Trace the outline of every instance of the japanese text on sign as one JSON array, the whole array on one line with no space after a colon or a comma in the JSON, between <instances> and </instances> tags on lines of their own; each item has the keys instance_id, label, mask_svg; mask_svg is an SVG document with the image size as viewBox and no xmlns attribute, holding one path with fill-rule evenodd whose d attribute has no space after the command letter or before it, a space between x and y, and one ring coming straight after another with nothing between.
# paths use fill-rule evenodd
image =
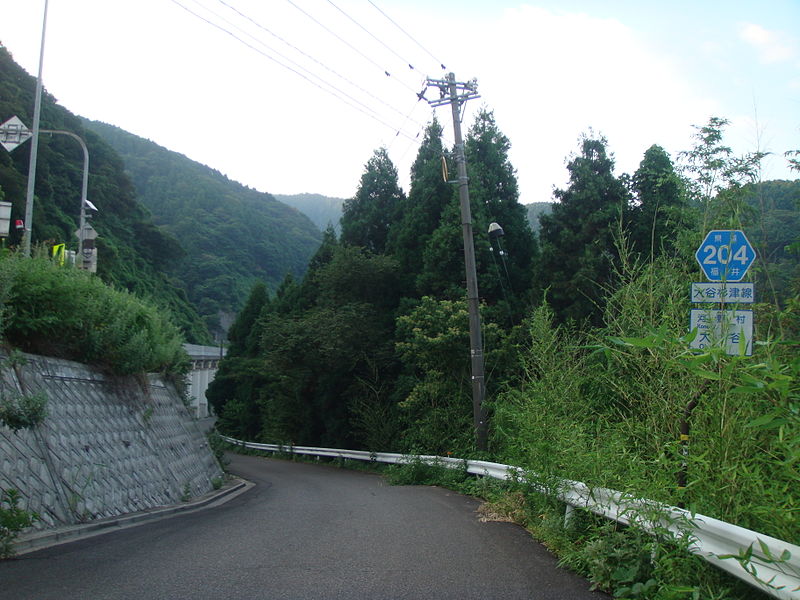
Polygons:
<instances>
[{"instance_id":1,"label":"japanese text on sign","mask_svg":"<svg viewBox=\"0 0 800 600\"><path fill-rule=\"evenodd\" d=\"M695 303L718 303L741 304L745 303L749 304L755 301L754 283L711 282L709 283L692 283L691 290L691 301Z\"/></svg>"},{"instance_id":2,"label":"japanese text on sign","mask_svg":"<svg viewBox=\"0 0 800 600\"><path fill-rule=\"evenodd\" d=\"M748 356L752 355L753 332L753 312L749 310L719 310L691 309L690 330L697 329L697 334L690 346L696 349L704 349L714 347L723 347L729 355L739 355L742 349L744 355Z\"/></svg>"}]
</instances>

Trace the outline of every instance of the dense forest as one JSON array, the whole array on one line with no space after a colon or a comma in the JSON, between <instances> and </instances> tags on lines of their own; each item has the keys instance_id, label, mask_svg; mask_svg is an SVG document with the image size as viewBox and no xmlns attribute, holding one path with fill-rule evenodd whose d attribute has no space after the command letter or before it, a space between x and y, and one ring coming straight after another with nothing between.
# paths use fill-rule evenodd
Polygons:
<instances>
[{"instance_id":1,"label":"dense forest","mask_svg":"<svg viewBox=\"0 0 800 600\"><path fill-rule=\"evenodd\" d=\"M492 112L484 108L471 125L465 141L481 305L490 433L489 451L477 450L472 413L470 358L461 226L456 189L441 178L441 160L453 161L453 150L443 146L441 124L433 118L412 167L408 194L398 186L398 172L382 148L364 166L356 194L344 203L340 234L329 228L303 279L287 278L273 295L257 283L229 333L230 349L208 393L224 432L238 438L265 442L485 458L529 469L525 499L512 495L499 502L560 551L563 561L622 598L635 582L645 598L751 598L753 593L670 544L632 530L615 531L586 517L565 543L561 508L532 490L549 489L564 477L691 509L795 543L800 542L800 404L798 231L800 180L759 182L760 153L738 157L724 144L726 121L715 117L695 129L694 145L674 158L656 144L647 149L636 172L616 176L612 154L603 136L585 135L568 161L569 185L555 191L556 202L541 214L538 236L528 224L526 208L519 204L515 171L508 158L510 140L498 129ZM726 355L722 348L690 350L690 282L702 279L694 254L706 231L713 229L745 229L759 254L751 275L758 293L754 357ZM505 235L490 240L488 225L499 222ZM690 427L691 444L680 436Z\"/></svg>"},{"instance_id":2,"label":"dense forest","mask_svg":"<svg viewBox=\"0 0 800 600\"><path fill-rule=\"evenodd\" d=\"M264 281L271 290L276 289L288 272L299 278L305 271L308 261L319 246L321 233L304 214L278 201L269 194L260 192L230 180L219 172L114 126L85 120L85 127L97 134L118 152L135 187L137 199L152 212L154 222L179 240L186 252L183 256L165 267L170 277L177 282L214 332L220 329L219 317L239 311L255 281Z\"/></svg>"},{"instance_id":3,"label":"dense forest","mask_svg":"<svg viewBox=\"0 0 800 600\"><path fill-rule=\"evenodd\" d=\"M186 252L177 239L155 224L149 211L138 203L133 185L124 173L122 159L99 136L85 128L82 120L57 104L56 99L46 93L42 96L41 129L66 130L82 137L87 145L90 157L88 198L99 209L91 223L98 233L98 275L106 282L151 299L162 308L168 309L188 340L199 343L211 341L206 326L180 285L170 274L172 266L183 259ZM77 246L76 232L80 208L83 158L80 144L64 135L42 135L39 144L32 229L32 242L46 246L63 243L74 250ZM0 122L15 115L30 126L32 119L36 81L14 62L8 50L0 46ZM0 198L12 203L12 219L24 219L30 146L24 145L11 152L0 151ZM20 242L19 232L12 230L8 243L13 247Z\"/></svg>"},{"instance_id":4,"label":"dense forest","mask_svg":"<svg viewBox=\"0 0 800 600\"><path fill-rule=\"evenodd\" d=\"M377 150L365 167L356 195L345 202L340 235L329 227L304 279L287 278L273 296L257 285L231 333L231 354L212 390L212 400L231 434L273 441L436 452L472 450L471 424L463 404L469 394L462 244L458 200L452 185L442 182L440 160L451 153L441 145L442 126L433 119L413 166L409 194L400 189L396 170L383 149ZM497 129L492 112L482 111L471 128L466 141L479 282L487 350L490 398L517 381L526 320L544 304L552 313L554 326L580 334L609 327L609 301L617 301L626 279L663 261L680 266L683 286L699 278L693 254L705 228L743 228L757 248L760 260L752 275L766 311L779 312L788 308L799 281L798 258L791 245L797 241L799 182L777 181L754 183L758 173L727 170L721 159L738 164L721 143L725 123L716 119L698 130L697 147L681 156L685 164L678 167L660 146L651 146L634 175L615 176L613 160L603 137L585 137L569 162L570 186L554 193L558 201L533 206L540 222L538 237L529 225L532 207L519 204L515 172L508 159L509 139ZM709 152L718 154L704 168L717 168L718 189L708 190L691 177L692 161ZM368 420L391 422L396 428L376 440L376 431L363 425ZM500 222L505 235L490 241L487 225ZM780 323L771 316L760 323L764 333ZM719 139L707 141L709 127ZM690 307L688 291L682 305ZM648 302L658 302L655 290Z\"/></svg>"}]
</instances>

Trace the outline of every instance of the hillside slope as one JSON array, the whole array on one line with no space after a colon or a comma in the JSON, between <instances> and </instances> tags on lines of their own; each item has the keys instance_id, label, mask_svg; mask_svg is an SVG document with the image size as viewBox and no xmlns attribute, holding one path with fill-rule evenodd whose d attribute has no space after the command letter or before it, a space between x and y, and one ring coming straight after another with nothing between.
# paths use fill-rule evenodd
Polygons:
<instances>
[{"instance_id":1,"label":"hillside slope","mask_svg":"<svg viewBox=\"0 0 800 600\"><path fill-rule=\"evenodd\" d=\"M342 215L344 200L345 199L325 196L318 194L299 194L289 195L273 194L277 200L297 209L307 216L322 232L331 224L338 234L340 229L339 221Z\"/></svg>"},{"instance_id":2,"label":"hillside slope","mask_svg":"<svg viewBox=\"0 0 800 600\"><path fill-rule=\"evenodd\" d=\"M213 329L220 314L240 310L254 282L261 280L274 290L288 273L301 278L310 258L319 246L321 233L308 218L297 210L278 202L269 194L254 190L229 179L217 171L114 126L98 122L85 121L87 128L97 133L120 154L140 200L152 212L154 220L178 239L187 252L186 256L171 267L170 272L181 284L187 295Z\"/></svg>"},{"instance_id":3,"label":"hillside slope","mask_svg":"<svg viewBox=\"0 0 800 600\"><path fill-rule=\"evenodd\" d=\"M66 130L82 137L87 145L90 158L88 198L100 209L91 221L98 234L98 274L104 281L129 290L169 310L189 341L203 343L211 340L207 329L179 286L167 275L172 265L181 260L185 252L175 238L154 224L150 213L137 202L133 185L124 172L121 158L94 133L84 128L80 118L58 104L52 96L45 93L42 100L41 129ZM67 244L67 248L76 249L77 240L74 234L78 227L83 167L83 154L79 144L67 135L40 135L32 228L32 243L38 245ZM15 115L28 125L32 125L36 80L17 64L6 48L0 46L0 123ZM30 147L28 142L9 153L0 149L0 198L12 203L12 219L24 219ZM12 231L7 243L12 247L20 243L20 232Z\"/></svg>"}]
</instances>

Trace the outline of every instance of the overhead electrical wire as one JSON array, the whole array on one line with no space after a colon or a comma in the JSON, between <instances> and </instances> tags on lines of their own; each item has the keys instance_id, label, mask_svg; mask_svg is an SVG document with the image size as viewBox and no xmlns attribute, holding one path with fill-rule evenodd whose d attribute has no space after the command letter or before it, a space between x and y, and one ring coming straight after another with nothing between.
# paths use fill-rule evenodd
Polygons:
<instances>
[{"instance_id":1,"label":"overhead electrical wire","mask_svg":"<svg viewBox=\"0 0 800 600\"><path fill-rule=\"evenodd\" d=\"M446 70L445 64L441 61L419 42L390 17L371 0L368 0L370 4L388 20L404 34L439 64L442 70Z\"/></svg>"},{"instance_id":2,"label":"overhead electrical wire","mask_svg":"<svg viewBox=\"0 0 800 600\"><path fill-rule=\"evenodd\" d=\"M233 6L225 0L216 0L221 4L238 15L251 23L256 27L267 33L303 56L317 64L356 89L377 101L404 118L404 123L410 120L410 115L405 114L394 106L384 100L338 72L321 61L307 53L260 23L234 6ZM424 127L424 125L415 121L411 121L417 126Z\"/></svg>"},{"instance_id":3,"label":"overhead electrical wire","mask_svg":"<svg viewBox=\"0 0 800 600\"><path fill-rule=\"evenodd\" d=\"M169 0L190 14L228 35L247 47L304 79L321 90L332 95L341 101L393 131L398 129L385 121L368 107L330 83L322 81L332 89L324 87L307 76L298 70L290 66L285 64L244 40L231 31L199 14L183 4L178 0ZM401 130L398 130L399 134L413 141L415 138ZM359 104L368 110L365 110L357 105ZM320 79L317 75L310 74Z\"/></svg>"},{"instance_id":4,"label":"overhead electrical wire","mask_svg":"<svg viewBox=\"0 0 800 600\"><path fill-rule=\"evenodd\" d=\"M393 76L388 70L377 63L370 57L343 38L295 3L293 0L287 0L287 2L326 31L359 55L371 64L379 69L387 76L405 87L409 90L416 94L416 91L401 80Z\"/></svg>"},{"instance_id":5,"label":"overhead electrical wire","mask_svg":"<svg viewBox=\"0 0 800 600\"><path fill-rule=\"evenodd\" d=\"M383 41L362 25L346 12L338 6L331 0L327 0L330 5L340 12L352 22L384 47L390 52L403 62L405 62L410 70L416 70L412 63L404 58L400 55Z\"/></svg>"}]
</instances>

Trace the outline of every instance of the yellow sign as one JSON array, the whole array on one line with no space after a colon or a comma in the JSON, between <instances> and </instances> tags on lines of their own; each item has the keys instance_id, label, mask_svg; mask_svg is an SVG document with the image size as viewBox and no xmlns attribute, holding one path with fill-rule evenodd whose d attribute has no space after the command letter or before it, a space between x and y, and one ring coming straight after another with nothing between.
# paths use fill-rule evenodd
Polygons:
<instances>
[{"instance_id":1,"label":"yellow sign","mask_svg":"<svg viewBox=\"0 0 800 600\"><path fill-rule=\"evenodd\" d=\"M63 243L61 244L57 244L52 247L52 257L57 261L60 266L64 266L65 260L65 244Z\"/></svg>"}]
</instances>

